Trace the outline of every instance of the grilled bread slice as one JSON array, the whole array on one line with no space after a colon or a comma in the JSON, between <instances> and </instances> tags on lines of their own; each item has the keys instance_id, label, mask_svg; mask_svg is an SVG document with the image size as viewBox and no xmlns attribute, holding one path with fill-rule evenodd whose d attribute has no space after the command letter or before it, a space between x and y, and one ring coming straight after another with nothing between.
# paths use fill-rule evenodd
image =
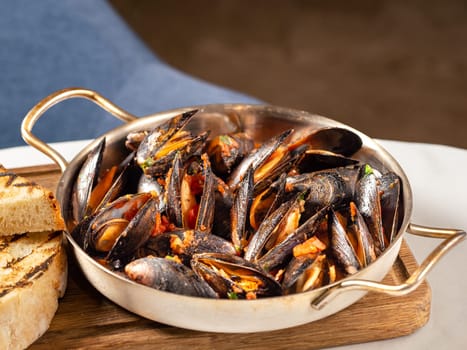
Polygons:
<instances>
[{"instance_id":1,"label":"grilled bread slice","mask_svg":"<svg viewBox=\"0 0 467 350\"><path fill-rule=\"evenodd\" d=\"M0 173L0 316L0 349L24 349L40 337L48 328L58 307L58 299L64 294L67 280L67 260L63 239L63 221L59 213L58 205L51 192L27 180L2 169Z\"/></svg>"},{"instance_id":2,"label":"grilled bread slice","mask_svg":"<svg viewBox=\"0 0 467 350\"><path fill-rule=\"evenodd\" d=\"M11 172L0 166L0 236L10 235L19 233L64 230L64 223L60 213L59 205L52 192L30 181Z\"/></svg>"},{"instance_id":3,"label":"grilled bread slice","mask_svg":"<svg viewBox=\"0 0 467 350\"><path fill-rule=\"evenodd\" d=\"M66 254L62 241L62 231L52 232L26 233L20 235L1 237L0 242L0 349L24 349L44 334L53 318L58 307L58 298L62 296L66 288L67 268Z\"/></svg>"}]
</instances>

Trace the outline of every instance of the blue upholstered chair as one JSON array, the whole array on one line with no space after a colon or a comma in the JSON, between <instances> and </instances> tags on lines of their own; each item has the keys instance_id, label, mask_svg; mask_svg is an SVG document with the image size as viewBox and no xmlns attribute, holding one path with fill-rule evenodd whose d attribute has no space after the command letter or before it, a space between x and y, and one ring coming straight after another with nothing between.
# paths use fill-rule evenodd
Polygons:
<instances>
[{"instance_id":1,"label":"blue upholstered chair","mask_svg":"<svg viewBox=\"0 0 467 350\"><path fill-rule=\"evenodd\" d=\"M257 103L256 99L197 79L172 68L153 54L135 35L107 2L100 0L61 1L47 0L37 1L16 0L1 3L0 11L0 148L25 144L20 137L20 124L25 114L40 100L51 93L63 88L77 86L96 90L118 105L136 115L144 115L171 108L208 103L225 103L234 102ZM36 124L35 133L47 142L91 138L103 133L121 123L94 105L84 100L69 100L54 107Z\"/></svg>"}]
</instances>

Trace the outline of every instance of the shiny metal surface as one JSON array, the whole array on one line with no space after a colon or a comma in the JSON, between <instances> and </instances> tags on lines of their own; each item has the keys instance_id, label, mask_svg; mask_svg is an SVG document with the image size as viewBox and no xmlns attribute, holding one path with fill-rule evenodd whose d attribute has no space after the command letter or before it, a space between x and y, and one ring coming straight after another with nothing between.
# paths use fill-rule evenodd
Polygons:
<instances>
[{"instance_id":1,"label":"shiny metal surface","mask_svg":"<svg viewBox=\"0 0 467 350\"><path fill-rule=\"evenodd\" d=\"M66 223L71 219L70 200L72 185L80 168L90 149L98 143L98 138L81 151L69 164L65 164L46 144L33 136L32 131L34 124L49 106L67 98L83 95L118 117L127 116L131 121L105 134L107 146L104 156L104 166L120 162L126 155L124 141L128 132L153 128L162 122L184 111L195 109L200 110L187 127L197 132L211 129L211 135L240 129L249 133L260 142L289 128L299 131L307 129L335 126L346 128L358 134L363 139L363 148L354 156L381 170L392 170L401 177L403 192L403 220L395 240L374 263L345 279L313 291L291 295L253 300L221 300L190 297L155 290L128 280L98 264L79 247L68 233L67 237L77 260L87 279L104 295L119 305L141 316L170 325L191 329L219 332L253 332L280 329L315 321L342 310L357 301L369 290L400 295L408 293L419 285L427 273L446 252L466 237L463 230L439 230L410 225L410 230L429 237L438 236L446 239L427 258L407 281L400 286L388 286L379 283L390 269L398 254L404 233L408 230L412 209L412 195L409 182L403 170L394 158L375 141L358 131L334 120L300 111L267 105L245 105L239 104L198 106L173 110L135 119L127 112L121 110L98 94L89 90L66 89L51 95L39 103L25 118L22 131L26 141L49 156L62 167L63 173L57 189L57 196L62 206L62 213Z\"/></svg>"}]
</instances>

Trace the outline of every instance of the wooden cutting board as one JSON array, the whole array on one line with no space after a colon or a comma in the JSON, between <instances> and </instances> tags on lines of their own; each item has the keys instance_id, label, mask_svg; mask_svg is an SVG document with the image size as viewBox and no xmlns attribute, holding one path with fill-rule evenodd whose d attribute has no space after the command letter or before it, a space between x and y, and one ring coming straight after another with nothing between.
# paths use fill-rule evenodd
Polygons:
<instances>
[{"instance_id":1,"label":"wooden cutting board","mask_svg":"<svg viewBox=\"0 0 467 350\"><path fill-rule=\"evenodd\" d=\"M393 297L381 294L370 293L348 308L325 319L289 329L262 333L242 334L225 334L193 331L172 327L142 318L123 309L107 299L94 289L85 278L73 260L70 259L68 287L65 296L61 299L58 311L48 331L32 345L31 349L67 348L106 349L110 348L127 349L177 349L181 348L200 349L239 349L243 348L256 349L313 349L392 338L411 334L425 324L429 320L431 301L431 290L425 281L414 292L402 297ZM418 266L408 246L403 242L399 255L393 267L384 280L387 284L401 284ZM55 189L60 173L56 165L13 169L15 172L51 189Z\"/></svg>"}]
</instances>

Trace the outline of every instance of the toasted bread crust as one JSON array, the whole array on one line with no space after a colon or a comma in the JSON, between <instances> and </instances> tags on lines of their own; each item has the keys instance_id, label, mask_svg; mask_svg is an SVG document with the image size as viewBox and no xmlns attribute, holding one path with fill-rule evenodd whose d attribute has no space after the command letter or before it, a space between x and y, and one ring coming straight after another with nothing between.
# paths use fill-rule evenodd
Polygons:
<instances>
[{"instance_id":1,"label":"toasted bread crust","mask_svg":"<svg viewBox=\"0 0 467 350\"><path fill-rule=\"evenodd\" d=\"M24 178L6 170L0 166L0 236L10 235L18 233L31 232L64 230L65 226L61 214L59 204L52 192Z\"/></svg>"}]
</instances>

